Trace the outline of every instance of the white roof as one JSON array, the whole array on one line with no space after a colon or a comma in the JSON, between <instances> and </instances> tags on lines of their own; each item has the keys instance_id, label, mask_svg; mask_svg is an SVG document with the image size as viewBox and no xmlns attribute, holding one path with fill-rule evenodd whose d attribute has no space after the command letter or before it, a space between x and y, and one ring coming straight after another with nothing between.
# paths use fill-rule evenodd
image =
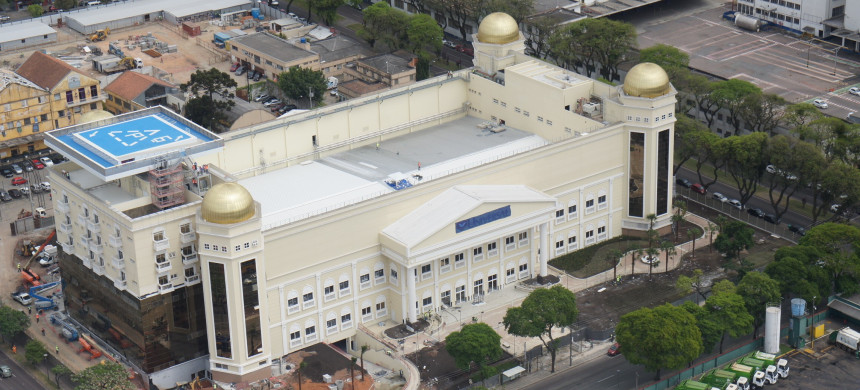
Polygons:
<instances>
[{"instance_id":1,"label":"white roof","mask_svg":"<svg viewBox=\"0 0 860 390\"><path fill-rule=\"evenodd\" d=\"M8 23L0 25L0 43L10 42L50 34L56 34L56 30L41 22L35 21L27 21L29 22L17 23Z\"/></svg>"},{"instance_id":2,"label":"white roof","mask_svg":"<svg viewBox=\"0 0 860 390\"><path fill-rule=\"evenodd\" d=\"M516 366L503 372L503 375L510 378L526 371L524 368L520 366Z\"/></svg>"},{"instance_id":3,"label":"white roof","mask_svg":"<svg viewBox=\"0 0 860 390\"><path fill-rule=\"evenodd\" d=\"M292 221L318 214L391 192L393 189L379 182L373 182L316 162L312 162L288 167L239 181L251 194L255 200L261 203L262 213L262 229L265 230L286 224Z\"/></svg>"},{"instance_id":4,"label":"white roof","mask_svg":"<svg viewBox=\"0 0 860 390\"><path fill-rule=\"evenodd\" d=\"M248 0L190 0L183 2L177 2L172 0L167 2L168 6L164 7L164 11L169 13L177 17L182 17L194 15L206 11L227 9L248 4L251 2Z\"/></svg>"},{"instance_id":5,"label":"white roof","mask_svg":"<svg viewBox=\"0 0 860 390\"><path fill-rule=\"evenodd\" d=\"M146 0L148 1L119 2L103 6L98 6L77 12L68 13L67 17L75 20L84 26L88 26L149 14L157 13L162 11L167 12L177 17L183 17L209 11L224 9L249 4L250 0L187 0L183 2L178 2L171 0Z\"/></svg>"},{"instance_id":6,"label":"white roof","mask_svg":"<svg viewBox=\"0 0 860 390\"><path fill-rule=\"evenodd\" d=\"M327 27L317 26L306 34L316 40L322 40L327 38L332 35L331 29Z\"/></svg>"},{"instance_id":7,"label":"white roof","mask_svg":"<svg viewBox=\"0 0 860 390\"><path fill-rule=\"evenodd\" d=\"M467 185L452 187L384 229L382 233L399 242L408 248L415 246L445 227L452 224L474 209L485 203L515 203L548 201L555 202L555 198L522 185Z\"/></svg>"}]
</instances>

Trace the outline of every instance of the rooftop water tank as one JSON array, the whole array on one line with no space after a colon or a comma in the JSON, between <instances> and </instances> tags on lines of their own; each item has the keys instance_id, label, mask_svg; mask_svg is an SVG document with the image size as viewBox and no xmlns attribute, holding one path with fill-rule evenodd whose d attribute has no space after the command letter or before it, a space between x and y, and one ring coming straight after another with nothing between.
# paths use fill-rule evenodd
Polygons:
<instances>
[{"instance_id":1,"label":"rooftop water tank","mask_svg":"<svg viewBox=\"0 0 860 390\"><path fill-rule=\"evenodd\" d=\"M795 298L791 300L791 313L793 317L799 317L805 315L806 300L799 298Z\"/></svg>"}]
</instances>

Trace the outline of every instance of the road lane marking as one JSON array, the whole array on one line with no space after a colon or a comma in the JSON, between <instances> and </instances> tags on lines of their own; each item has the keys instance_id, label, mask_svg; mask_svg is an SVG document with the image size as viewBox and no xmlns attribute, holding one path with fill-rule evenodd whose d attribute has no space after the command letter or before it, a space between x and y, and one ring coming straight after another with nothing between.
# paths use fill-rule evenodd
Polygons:
<instances>
[{"instance_id":1,"label":"road lane marking","mask_svg":"<svg viewBox=\"0 0 860 390\"><path fill-rule=\"evenodd\" d=\"M615 374L614 374L612 375L611 375L605 378L598 381L596 382L598 383L602 382L615 376Z\"/></svg>"}]
</instances>

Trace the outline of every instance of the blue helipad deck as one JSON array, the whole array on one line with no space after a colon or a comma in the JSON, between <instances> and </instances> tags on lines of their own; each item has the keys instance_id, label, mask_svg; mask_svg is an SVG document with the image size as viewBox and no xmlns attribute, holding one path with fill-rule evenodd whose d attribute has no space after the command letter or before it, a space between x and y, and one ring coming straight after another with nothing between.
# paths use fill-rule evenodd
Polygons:
<instances>
[{"instance_id":1,"label":"blue helipad deck","mask_svg":"<svg viewBox=\"0 0 860 390\"><path fill-rule=\"evenodd\" d=\"M119 116L102 121L74 126L48 133L46 143L71 159L106 178L138 171L154 165L155 160L161 157L174 158L178 156L187 156L222 147L224 142L217 136L168 110L158 107Z\"/></svg>"}]
</instances>

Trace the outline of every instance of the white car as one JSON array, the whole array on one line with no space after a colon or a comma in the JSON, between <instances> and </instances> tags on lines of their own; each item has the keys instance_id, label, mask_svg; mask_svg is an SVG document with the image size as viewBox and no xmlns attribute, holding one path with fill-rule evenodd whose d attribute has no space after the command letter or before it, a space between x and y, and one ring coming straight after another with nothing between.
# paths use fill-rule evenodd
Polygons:
<instances>
[{"instance_id":1,"label":"white car","mask_svg":"<svg viewBox=\"0 0 860 390\"><path fill-rule=\"evenodd\" d=\"M826 109L829 107L827 102L821 99L814 99L812 103L814 106L820 109Z\"/></svg>"},{"instance_id":2,"label":"white car","mask_svg":"<svg viewBox=\"0 0 860 390\"><path fill-rule=\"evenodd\" d=\"M50 266L56 262L56 260L54 256L46 254L42 254L39 260L39 264L44 267Z\"/></svg>"},{"instance_id":3,"label":"white car","mask_svg":"<svg viewBox=\"0 0 860 390\"><path fill-rule=\"evenodd\" d=\"M739 200L735 199L731 199L726 202L733 207L734 207L739 210L743 210L743 205Z\"/></svg>"},{"instance_id":4,"label":"white car","mask_svg":"<svg viewBox=\"0 0 860 390\"><path fill-rule=\"evenodd\" d=\"M712 194L713 199L720 201L721 203L725 203L728 202L728 198L726 197L722 194L718 192L716 192Z\"/></svg>"},{"instance_id":5,"label":"white car","mask_svg":"<svg viewBox=\"0 0 860 390\"><path fill-rule=\"evenodd\" d=\"M42 182L40 185L41 189L46 192L51 190L51 184L48 182Z\"/></svg>"},{"instance_id":6,"label":"white car","mask_svg":"<svg viewBox=\"0 0 860 390\"><path fill-rule=\"evenodd\" d=\"M860 96L860 88L856 87L853 87L848 90L848 92L851 94L855 95Z\"/></svg>"},{"instance_id":7,"label":"white car","mask_svg":"<svg viewBox=\"0 0 860 390\"><path fill-rule=\"evenodd\" d=\"M42 157L38 160L44 165L47 167L55 165L54 164L50 157Z\"/></svg>"},{"instance_id":8,"label":"white car","mask_svg":"<svg viewBox=\"0 0 860 390\"><path fill-rule=\"evenodd\" d=\"M777 169L772 165L767 165L766 168L766 172L771 174L775 174L777 171Z\"/></svg>"},{"instance_id":9,"label":"white car","mask_svg":"<svg viewBox=\"0 0 860 390\"><path fill-rule=\"evenodd\" d=\"M31 305L33 301L29 294L25 292L21 292L19 293L12 293L12 296L14 300L25 306Z\"/></svg>"}]
</instances>

